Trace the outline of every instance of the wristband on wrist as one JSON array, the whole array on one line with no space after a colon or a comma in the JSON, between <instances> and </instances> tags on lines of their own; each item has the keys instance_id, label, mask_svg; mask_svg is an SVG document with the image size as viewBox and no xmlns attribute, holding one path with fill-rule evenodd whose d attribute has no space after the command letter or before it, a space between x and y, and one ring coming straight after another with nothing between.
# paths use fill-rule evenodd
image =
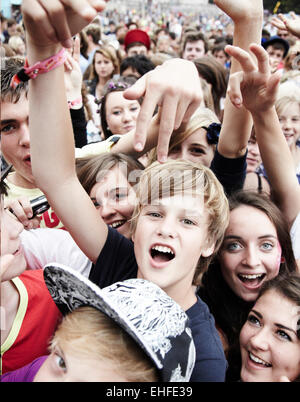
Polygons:
<instances>
[{"instance_id":1,"label":"wristband on wrist","mask_svg":"<svg viewBox=\"0 0 300 402\"><path fill-rule=\"evenodd\" d=\"M70 110L73 107L82 103L82 96L81 96L76 99L72 101L68 101L68 104Z\"/></svg>"},{"instance_id":2,"label":"wristband on wrist","mask_svg":"<svg viewBox=\"0 0 300 402\"><path fill-rule=\"evenodd\" d=\"M112 136L107 139L108 143L110 143L109 146L110 144L109 149L110 149L120 140L121 136L117 135L114 135Z\"/></svg>"},{"instance_id":3,"label":"wristband on wrist","mask_svg":"<svg viewBox=\"0 0 300 402\"><path fill-rule=\"evenodd\" d=\"M17 73L13 76L10 85L11 87L16 88L21 82L25 82L31 79L36 78L39 74L43 74L48 72L63 64L67 57L66 51L63 47L57 54L50 57L42 61L36 63L32 66L28 66L28 60L26 59L24 67Z\"/></svg>"}]
</instances>

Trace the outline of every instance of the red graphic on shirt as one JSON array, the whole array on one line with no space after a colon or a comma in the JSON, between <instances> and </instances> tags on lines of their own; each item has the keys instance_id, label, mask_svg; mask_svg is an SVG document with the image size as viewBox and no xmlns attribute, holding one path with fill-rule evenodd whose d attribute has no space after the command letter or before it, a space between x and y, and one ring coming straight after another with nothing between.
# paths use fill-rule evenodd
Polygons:
<instances>
[{"instance_id":1,"label":"red graphic on shirt","mask_svg":"<svg viewBox=\"0 0 300 402\"><path fill-rule=\"evenodd\" d=\"M45 211L42 216L42 220L44 220L44 223L46 227L51 228L58 228L59 225L61 230L63 227L61 227L62 224L60 220L57 216L54 211L48 210L49 211Z\"/></svg>"}]
</instances>

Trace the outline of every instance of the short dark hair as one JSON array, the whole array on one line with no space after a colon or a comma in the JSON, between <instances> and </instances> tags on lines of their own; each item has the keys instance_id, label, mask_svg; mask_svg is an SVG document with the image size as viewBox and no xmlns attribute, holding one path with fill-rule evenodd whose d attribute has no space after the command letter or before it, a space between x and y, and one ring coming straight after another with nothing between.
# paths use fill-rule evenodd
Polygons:
<instances>
[{"instance_id":1,"label":"short dark hair","mask_svg":"<svg viewBox=\"0 0 300 402\"><path fill-rule=\"evenodd\" d=\"M130 67L134 70L135 70L142 76L149 71L155 68L154 64L149 58L144 55L135 55L137 56L127 57L122 61L120 68L120 72L121 76L122 74L126 69Z\"/></svg>"},{"instance_id":2,"label":"short dark hair","mask_svg":"<svg viewBox=\"0 0 300 402\"><path fill-rule=\"evenodd\" d=\"M141 42L135 41L137 42L133 42L127 45L126 50L127 52L130 48L138 46L139 47L148 47L142 42Z\"/></svg>"},{"instance_id":3,"label":"short dark hair","mask_svg":"<svg viewBox=\"0 0 300 402\"><path fill-rule=\"evenodd\" d=\"M24 59L19 57L9 57L3 59L1 65L1 102L6 102L17 103L24 92L27 97L28 89L28 82L22 82L15 88L11 87L10 85L12 77L24 66Z\"/></svg>"},{"instance_id":4,"label":"short dark hair","mask_svg":"<svg viewBox=\"0 0 300 402\"><path fill-rule=\"evenodd\" d=\"M283 44L279 42L275 42L268 44L266 47L267 50L269 47L273 47L273 49L277 50L281 50L283 51L283 55L284 54L286 50Z\"/></svg>"},{"instance_id":5,"label":"short dark hair","mask_svg":"<svg viewBox=\"0 0 300 402\"><path fill-rule=\"evenodd\" d=\"M190 42L195 42L201 40L204 42L205 53L207 53L208 49L208 43L205 36L200 32L196 31L190 31L192 32L188 32L183 38L182 47L182 55L184 51L187 43Z\"/></svg>"}]
</instances>

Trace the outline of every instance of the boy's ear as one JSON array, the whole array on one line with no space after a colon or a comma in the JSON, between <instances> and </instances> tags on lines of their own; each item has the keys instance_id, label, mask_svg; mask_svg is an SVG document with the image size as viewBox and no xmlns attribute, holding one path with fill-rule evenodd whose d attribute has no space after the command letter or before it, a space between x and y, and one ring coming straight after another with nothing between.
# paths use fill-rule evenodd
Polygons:
<instances>
[{"instance_id":1,"label":"boy's ear","mask_svg":"<svg viewBox=\"0 0 300 402\"><path fill-rule=\"evenodd\" d=\"M208 257L212 255L215 249L215 244L214 241L211 245L207 245L207 247L203 249L201 255L204 257Z\"/></svg>"}]
</instances>

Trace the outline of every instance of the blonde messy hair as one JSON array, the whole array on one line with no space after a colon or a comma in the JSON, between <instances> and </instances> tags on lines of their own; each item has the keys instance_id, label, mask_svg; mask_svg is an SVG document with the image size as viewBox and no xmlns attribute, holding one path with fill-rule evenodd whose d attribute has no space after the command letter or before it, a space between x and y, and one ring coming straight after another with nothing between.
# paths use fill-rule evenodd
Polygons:
<instances>
[{"instance_id":1,"label":"blonde messy hair","mask_svg":"<svg viewBox=\"0 0 300 402\"><path fill-rule=\"evenodd\" d=\"M115 365L117 372L125 376L129 382L149 382L158 381L158 376L156 368L150 359L130 336L118 325L111 319L103 313L92 307L86 306L78 308L64 317L51 342L50 351L55 350L58 346L63 349L67 345L68 349L84 358L99 358L99 361L106 360Z\"/></svg>"},{"instance_id":2,"label":"blonde messy hair","mask_svg":"<svg viewBox=\"0 0 300 402\"><path fill-rule=\"evenodd\" d=\"M137 197L138 201L135 207L131 223L131 229L134 234L139 216L144 206L149 205L162 198L178 195L184 195L201 196L203 201L202 208L208 213L207 236L207 247L215 246L212 256L206 257L201 256L195 271L193 284L197 285L201 274L207 269L212 259L217 252L222 243L225 231L229 222L229 210L228 201L222 186L211 170L205 166L188 161L180 160L169 160L163 164L155 162L144 170L141 176L137 189Z\"/></svg>"}]
</instances>

